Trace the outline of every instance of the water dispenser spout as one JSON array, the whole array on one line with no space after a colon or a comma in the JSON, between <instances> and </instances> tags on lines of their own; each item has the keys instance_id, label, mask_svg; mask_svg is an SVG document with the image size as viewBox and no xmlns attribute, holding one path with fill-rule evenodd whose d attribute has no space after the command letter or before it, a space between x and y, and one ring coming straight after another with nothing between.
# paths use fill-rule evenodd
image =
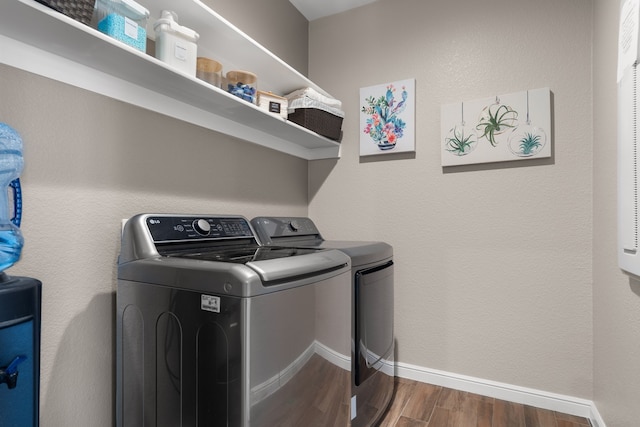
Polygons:
<instances>
[{"instance_id":1,"label":"water dispenser spout","mask_svg":"<svg viewBox=\"0 0 640 427\"><path fill-rule=\"evenodd\" d=\"M18 370L18 365L26 360L27 357L23 355L17 355L8 366L0 369L0 384L6 383L9 389L13 389L17 386Z\"/></svg>"}]
</instances>

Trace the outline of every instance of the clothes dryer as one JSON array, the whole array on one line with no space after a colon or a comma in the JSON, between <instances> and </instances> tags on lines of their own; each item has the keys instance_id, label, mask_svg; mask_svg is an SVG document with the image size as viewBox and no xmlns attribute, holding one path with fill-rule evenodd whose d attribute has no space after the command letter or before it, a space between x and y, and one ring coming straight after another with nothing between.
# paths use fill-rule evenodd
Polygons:
<instances>
[{"instance_id":1,"label":"clothes dryer","mask_svg":"<svg viewBox=\"0 0 640 427\"><path fill-rule=\"evenodd\" d=\"M391 401L394 388L394 335L393 330L394 284L393 247L385 242L345 241L331 241L325 240L311 219L304 217L257 217L251 221L260 243L268 247L288 246L294 248L312 248L326 250L339 250L350 257L352 268L351 276L352 286L351 299L352 321L351 332L352 338L351 405L350 417L352 427L371 426L379 421Z\"/></svg>"},{"instance_id":2,"label":"clothes dryer","mask_svg":"<svg viewBox=\"0 0 640 427\"><path fill-rule=\"evenodd\" d=\"M348 425L350 400L347 392L351 378L350 325L350 258L340 251L310 248L264 247L258 244L248 220L240 216L141 214L128 220L123 231L121 252L118 260L116 398L117 426L130 427L209 426Z\"/></svg>"}]
</instances>

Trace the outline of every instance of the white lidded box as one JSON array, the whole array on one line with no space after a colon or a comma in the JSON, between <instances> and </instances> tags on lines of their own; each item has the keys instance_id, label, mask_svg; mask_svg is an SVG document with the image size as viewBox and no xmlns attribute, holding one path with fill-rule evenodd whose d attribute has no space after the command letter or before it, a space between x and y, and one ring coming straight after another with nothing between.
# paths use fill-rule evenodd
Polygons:
<instances>
[{"instance_id":1,"label":"white lidded box","mask_svg":"<svg viewBox=\"0 0 640 427\"><path fill-rule=\"evenodd\" d=\"M94 16L92 21L94 26L100 31L143 52L146 50L146 27L150 13L149 10L132 0L97 0L95 5Z\"/></svg>"},{"instance_id":2,"label":"white lidded box","mask_svg":"<svg viewBox=\"0 0 640 427\"><path fill-rule=\"evenodd\" d=\"M259 108L270 113L281 116L282 118L286 119L288 114L288 99L274 94L270 92L262 91L258 91L258 104Z\"/></svg>"},{"instance_id":3,"label":"white lidded box","mask_svg":"<svg viewBox=\"0 0 640 427\"><path fill-rule=\"evenodd\" d=\"M199 34L193 30L178 24L178 18L176 12L165 10L161 12L161 17L154 23L154 29L156 34L155 47L156 49L155 54L156 58L183 72L193 76L196 76L197 52L197 41L199 38Z\"/></svg>"}]
</instances>

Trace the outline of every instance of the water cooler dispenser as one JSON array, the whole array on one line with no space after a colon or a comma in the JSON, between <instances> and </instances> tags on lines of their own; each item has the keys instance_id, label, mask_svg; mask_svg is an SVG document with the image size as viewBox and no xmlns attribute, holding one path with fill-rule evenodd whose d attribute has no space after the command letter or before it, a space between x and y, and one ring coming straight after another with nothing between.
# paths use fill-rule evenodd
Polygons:
<instances>
[{"instance_id":1,"label":"water cooler dispenser","mask_svg":"<svg viewBox=\"0 0 640 427\"><path fill-rule=\"evenodd\" d=\"M23 244L22 234L19 228L22 214L22 200L19 176L23 168L22 147L22 140L16 131L4 123L0 123L0 427L26 427L39 425L39 406L41 282L29 277L10 276L4 271L19 261ZM13 200L13 209L9 209L11 193Z\"/></svg>"}]
</instances>

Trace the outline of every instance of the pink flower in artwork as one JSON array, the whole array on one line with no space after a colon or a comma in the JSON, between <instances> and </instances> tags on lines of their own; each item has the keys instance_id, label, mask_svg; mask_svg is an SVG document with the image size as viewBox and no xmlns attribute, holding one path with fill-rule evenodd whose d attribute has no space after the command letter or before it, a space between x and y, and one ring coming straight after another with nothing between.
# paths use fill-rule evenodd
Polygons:
<instances>
[{"instance_id":1,"label":"pink flower in artwork","mask_svg":"<svg viewBox=\"0 0 640 427\"><path fill-rule=\"evenodd\" d=\"M388 135L387 133L387 138L388 142L394 144L396 141L396 135L393 133L389 133Z\"/></svg>"}]
</instances>

